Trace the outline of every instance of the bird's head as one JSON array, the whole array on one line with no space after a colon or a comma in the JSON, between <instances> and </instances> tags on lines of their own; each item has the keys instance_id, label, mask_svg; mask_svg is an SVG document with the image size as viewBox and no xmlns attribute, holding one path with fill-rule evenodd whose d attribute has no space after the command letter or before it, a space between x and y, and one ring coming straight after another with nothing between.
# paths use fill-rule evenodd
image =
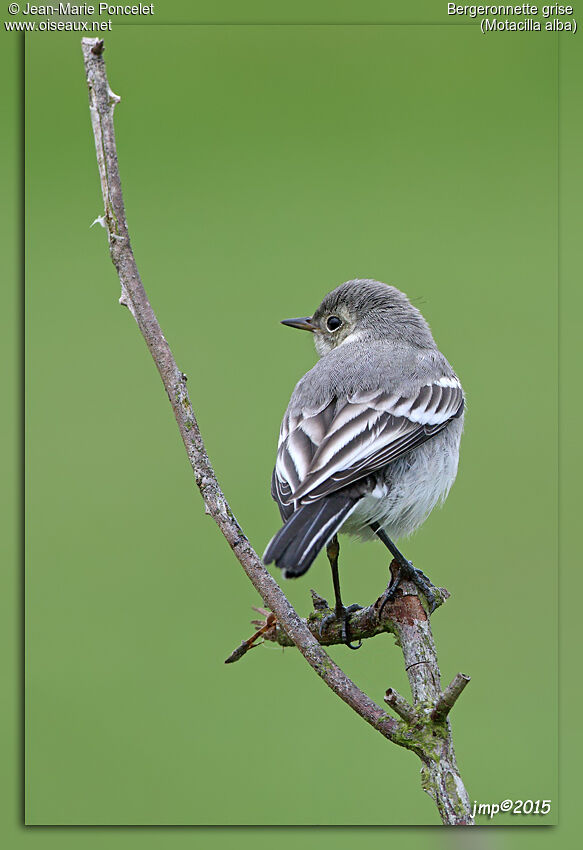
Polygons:
<instances>
[{"instance_id":1,"label":"bird's head","mask_svg":"<svg viewBox=\"0 0 583 850\"><path fill-rule=\"evenodd\" d=\"M419 311L411 304L406 295L396 288L375 280L357 279L346 282L327 294L312 316L283 320L281 324L313 332L316 349L321 356L345 343L377 339L405 340L417 345L434 345L429 327Z\"/></svg>"}]
</instances>

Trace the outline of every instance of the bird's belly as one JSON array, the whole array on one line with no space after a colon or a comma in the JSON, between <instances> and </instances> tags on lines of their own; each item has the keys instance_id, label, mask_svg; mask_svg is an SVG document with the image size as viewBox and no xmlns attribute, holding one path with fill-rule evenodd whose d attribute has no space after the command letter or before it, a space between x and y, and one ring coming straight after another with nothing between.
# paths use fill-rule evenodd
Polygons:
<instances>
[{"instance_id":1,"label":"bird's belly","mask_svg":"<svg viewBox=\"0 0 583 850\"><path fill-rule=\"evenodd\" d=\"M445 499L455 479L457 472L460 441L463 423L457 419L443 432L378 472L376 487L370 494L364 496L340 530L367 540L374 536L368 524L377 521L391 539L396 539L410 535L422 524L437 504Z\"/></svg>"}]
</instances>

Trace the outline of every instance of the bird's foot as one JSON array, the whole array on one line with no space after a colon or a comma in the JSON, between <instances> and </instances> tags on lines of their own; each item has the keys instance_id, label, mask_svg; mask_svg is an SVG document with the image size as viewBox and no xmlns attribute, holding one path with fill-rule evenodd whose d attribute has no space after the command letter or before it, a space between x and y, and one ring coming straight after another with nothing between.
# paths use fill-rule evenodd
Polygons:
<instances>
[{"instance_id":1,"label":"bird's foot","mask_svg":"<svg viewBox=\"0 0 583 850\"><path fill-rule=\"evenodd\" d=\"M390 602L394 597L398 587L403 580L412 582L416 587L425 597L427 601L430 615L444 600L444 595L441 589L436 587L422 571L414 567L412 563L403 559L403 562L398 562L395 558L391 564L391 582L382 597L378 613L380 617L386 604Z\"/></svg>"},{"instance_id":2,"label":"bird's foot","mask_svg":"<svg viewBox=\"0 0 583 850\"><path fill-rule=\"evenodd\" d=\"M342 643L352 650L359 649L363 644L361 639L357 645L353 645L351 641L349 629L349 615L363 607L357 604L353 604L347 607L342 606L342 609L336 609L320 620L319 635L321 638L330 625L338 620L341 621L342 627L341 633L342 635Z\"/></svg>"}]
</instances>

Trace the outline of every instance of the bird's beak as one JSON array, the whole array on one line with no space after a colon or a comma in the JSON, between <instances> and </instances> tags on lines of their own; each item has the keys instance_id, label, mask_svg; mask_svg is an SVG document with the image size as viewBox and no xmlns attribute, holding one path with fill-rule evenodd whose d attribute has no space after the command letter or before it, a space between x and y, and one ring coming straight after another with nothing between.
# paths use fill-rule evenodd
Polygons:
<instances>
[{"instance_id":1,"label":"bird's beak","mask_svg":"<svg viewBox=\"0 0 583 850\"><path fill-rule=\"evenodd\" d=\"M281 321L281 324L292 327L309 331L314 332L315 327L312 321L311 317L303 317L299 318L287 319Z\"/></svg>"}]
</instances>

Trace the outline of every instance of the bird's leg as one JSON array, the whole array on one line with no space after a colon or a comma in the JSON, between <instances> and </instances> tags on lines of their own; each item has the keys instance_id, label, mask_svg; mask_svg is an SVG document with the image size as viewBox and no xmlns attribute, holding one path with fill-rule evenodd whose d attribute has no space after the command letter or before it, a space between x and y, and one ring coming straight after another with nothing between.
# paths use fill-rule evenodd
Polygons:
<instances>
[{"instance_id":1,"label":"bird's leg","mask_svg":"<svg viewBox=\"0 0 583 850\"><path fill-rule=\"evenodd\" d=\"M401 580L410 580L426 598L431 614L440 603L441 596L438 590L421 570L415 568L411 562L407 560L377 522L372 522L370 527L391 553L397 566L397 570L392 576L389 587L383 596L379 612L380 616L385 605L393 598Z\"/></svg>"},{"instance_id":2,"label":"bird's leg","mask_svg":"<svg viewBox=\"0 0 583 850\"><path fill-rule=\"evenodd\" d=\"M321 635L329 623L335 619L342 620L342 635L343 641L350 649L358 649L362 644L361 639L358 645L352 645L350 641L348 627L348 615L354 611L359 610L361 606L356 604L345 608L342 602L340 589L340 585L338 568L339 544L337 535L335 535L327 545L326 549L331 568L332 574L335 597L335 613L327 616L321 622L319 631Z\"/></svg>"},{"instance_id":3,"label":"bird's leg","mask_svg":"<svg viewBox=\"0 0 583 850\"><path fill-rule=\"evenodd\" d=\"M341 594L338 568L339 544L336 534L327 545L327 554L331 568L335 597L335 612L337 618L341 618L345 611L341 598Z\"/></svg>"}]
</instances>

